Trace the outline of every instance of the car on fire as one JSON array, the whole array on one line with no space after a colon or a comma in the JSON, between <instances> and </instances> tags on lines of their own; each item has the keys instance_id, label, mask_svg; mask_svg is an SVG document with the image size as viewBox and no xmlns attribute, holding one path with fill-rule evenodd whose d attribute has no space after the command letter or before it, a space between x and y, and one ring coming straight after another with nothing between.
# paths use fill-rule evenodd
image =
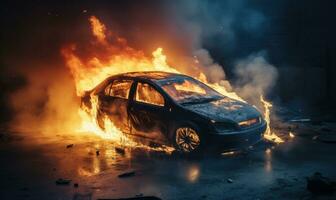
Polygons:
<instances>
[{"instance_id":1,"label":"car on fire","mask_svg":"<svg viewBox=\"0 0 336 200\"><path fill-rule=\"evenodd\" d=\"M261 140L266 129L266 123L261 114L255 107L223 95L213 89L205 84L191 77L185 75L165 72L154 72L132 72L112 76L108 78L92 90L85 93L82 98L82 106L92 109L91 97L95 96L98 101L97 105L96 120L101 129L105 129L104 117L106 117L125 134L129 134L133 136L138 136L157 143L173 145L177 150L183 153L199 152L205 149L213 148L227 151L235 150L248 147L255 144Z\"/></svg>"}]
</instances>

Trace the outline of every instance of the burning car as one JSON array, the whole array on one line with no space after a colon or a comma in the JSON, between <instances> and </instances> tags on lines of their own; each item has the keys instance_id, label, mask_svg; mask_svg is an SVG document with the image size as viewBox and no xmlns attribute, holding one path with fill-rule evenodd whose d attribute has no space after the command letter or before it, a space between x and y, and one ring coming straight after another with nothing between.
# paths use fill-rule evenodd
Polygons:
<instances>
[{"instance_id":1,"label":"burning car","mask_svg":"<svg viewBox=\"0 0 336 200\"><path fill-rule=\"evenodd\" d=\"M205 84L191 77L185 75L165 72L131 72L112 76L108 78L92 90L85 93L82 98L82 107L89 109L96 109L95 115L97 123L101 129L105 130L105 123L106 119L110 120L114 125L124 133L134 136L138 136L157 143L173 145L178 150L184 153L198 152L198 151L209 148L218 148L222 150L233 150L248 147L256 143L261 140L266 129L266 123L261 114L256 108L243 102L232 99L219 93ZM96 98L96 105L92 104L92 98Z\"/></svg>"}]
</instances>

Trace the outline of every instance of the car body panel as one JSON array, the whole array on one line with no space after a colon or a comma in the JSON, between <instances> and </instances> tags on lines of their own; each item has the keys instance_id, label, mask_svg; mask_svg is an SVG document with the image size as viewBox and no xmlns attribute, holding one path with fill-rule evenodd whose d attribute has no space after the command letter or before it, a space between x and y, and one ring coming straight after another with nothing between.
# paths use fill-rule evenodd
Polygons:
<instances>
[{"instance_id":1,"label":"car body panel","mask_svg":"<svg viewBox=\"0 0 336 200\"><path fill-rule=\"evenodd\" d=\"M105 96L101 95L103 96L99 96L99 111L105 113L114 124L118 124L118 128L122 130L124 132L129 132L130 129L128 121L128 100L126 99L115 97Z\"/></svg>"},{"instance_id":2,"label":"car body panel","mask_svg":"<svg viewBox=\"0 0 336 200\"><path fill-rule=\"evenodd\" d=\"M132 93L129 99L129 106L128 110L129 118L131 129L131 134L145 137L151 139L157 140L161 142L166 141L166 137L162 133L166 132L166 127L164 123L167 119L167 115L164 114L167 112L167 105L162 106L154 105L142 102L135 101L136 88L138 83L146 83L150 85L150 86L154 88L162 95L161 91L158 91L154 84L149 81L142 80L138 80L134 82Z\"/></svg>"},{"instance_id":3,"label":"car body panel","mask_svg":"<svg viewBox=\"0 0 336 200\"><path fill-rule=\"evenodd\" d=\"M260 113L253 107L247 104L233 99L227 98L223 98L223 99L215 101L213 101L205 103L186 105L184 106L185 108L198 113L202 115L206 116L211 119L217 121L225 121L229 120L235 122L240 122L249 119L253 118L260 117Z\"/></svg>"},{"instance_id":4,"label":"car body panel","mask_svg":"<svg viewBox=\"0 0 336 200\"><path fill-rule=\"evenodd\" d=\"M228 132L222 133L209 134L209 137L208 142L212 144L212 148L218 150L234 151L235 150L244 149L254 145L263 139L263 133L265 132L266 128L266 124L267 123L263 122L262 123L249 129L242 130L226 133Z\"/></svg>"}]
</instances>

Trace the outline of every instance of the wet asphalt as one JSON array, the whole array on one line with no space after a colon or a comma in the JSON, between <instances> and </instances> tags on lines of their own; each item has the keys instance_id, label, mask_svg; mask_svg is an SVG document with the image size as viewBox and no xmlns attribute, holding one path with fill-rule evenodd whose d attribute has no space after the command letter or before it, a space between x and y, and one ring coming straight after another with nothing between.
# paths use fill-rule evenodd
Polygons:
<instances>
[{"instance_id":1,"label":"wet asphalt","mask_svg":"<svg viewBox=\"0 0 336 200\"><path fill-rule=\"evenodd\" d=\"M200 156L186 157L150 151L139 148L132 148L116 149L114 143L90 135L70 134L12 133L2 137L0 144L0 200L15 199L106 199L153 196L163 199L336 199L336 195L326 196L313 196L306 188L306 178L315 172L319 172L336 181L336 145L332 143L323 143L313 139L309 136L304 137L300 136L289 139L284 143L276 145L265 142L261 142L248 152L242 152L226 155L211 154ZM56 183L60 178L61 182Z\"/></svg>"}]
</instances>

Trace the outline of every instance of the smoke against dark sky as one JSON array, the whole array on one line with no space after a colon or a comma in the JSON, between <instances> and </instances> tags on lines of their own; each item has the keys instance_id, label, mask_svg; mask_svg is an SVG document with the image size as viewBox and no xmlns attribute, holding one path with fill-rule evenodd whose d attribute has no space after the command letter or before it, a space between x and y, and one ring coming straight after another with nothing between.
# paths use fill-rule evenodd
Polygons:
<instances>
[{"instance_id":1,"label":"smoke against dark sky","mask_svg":"<svg viewBox=\"0 0 336 200\"><path fill-rule=\"evenodd\" d=\"M227 1L182 1L178 4L172 6L173 13L176 13L174 22L179 29L189 34L192 54L197 57L204 68L204 71L210 81L219 82L228 88L232 88L240 94L244 99L248 99L254 103L259 101L260 94L267 94L277 81L277 68L268 63L266 56L267 52L263 46L254 45L262 40L261 39L267 28L269 23L268 18L261 8L249 1L238 0L234 1L229 0ZM226 60L220 64L217 59L211 56L212 45L219 47L221 55L220 60ZM256 48L246 51L240 42L242 36L248 37L250 45ZM229 84L228 79L236 84ZM226 75L228 71L229 76Z\"/></svg>"},{"instance_id":2,"label":"smoke against dark sky","mask_svg":"<svg viewBox=\"0 0 336 200\"><path fill-rule=\"evenodd\" d=\"M232 51L237 47L239 39L239 35L243 33L248 34L251 39L255 39L263 33L267 19L263 12L253 7L249 1L238 0L234 1L230 0L226 1L199 1L182 1L178 4L173 4L176 14L177 12L175 21L178 27L192 35L192 44L194 48L204 47L207 43L206 40L212 40L216 37L221 39L216 42L224 46L227 51Z\"/></svg>"}]
</instances>

